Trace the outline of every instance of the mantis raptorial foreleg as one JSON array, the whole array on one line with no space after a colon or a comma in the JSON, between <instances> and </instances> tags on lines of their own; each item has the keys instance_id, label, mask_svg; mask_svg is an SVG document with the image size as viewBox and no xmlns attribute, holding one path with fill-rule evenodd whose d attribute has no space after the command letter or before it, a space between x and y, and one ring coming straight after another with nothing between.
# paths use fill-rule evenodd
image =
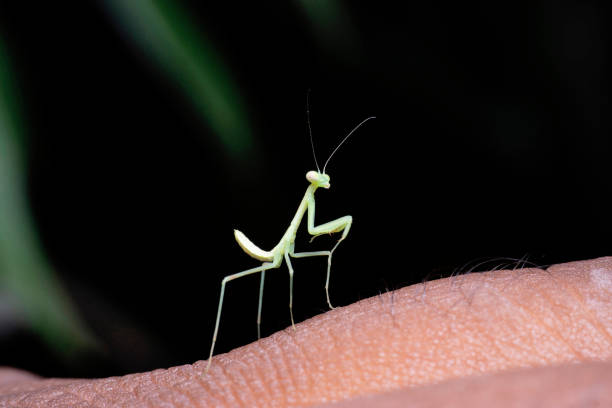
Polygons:
<instances>
[{"instance_id":1,"label":"mantis raptorial foreleg","mask_svg":"<svg viewBox=\"0 0 612 408\"><path fill-rule=\"evenodd\" d=\"M346 238L352 224L352 216L346 216L313 228L313 231L319 231L315 236L314 234L313 239L320 235L343 230L343 233L341 237L330 251L318 251L295 253L292 247L289 255L295 258L311 257L318 256L328 256L328 266L325 287L327 303L330 309L334 309L331 303L329 293L329 284L331 268L331 264L333 253L340 243L340 242Z\"/></svg>"},{"instance_id":2,"label":"mantis raptorial foreleg","mask_svg":"<svg viewBox=\"0 0 612 408\"><path fill-rule=\"evenodd\" d=\"M341 237L334 246L331 251L319 251L322 252L328 252L328 264L325 288L328 305L331 309L335 308L331 304L329 294L329 283L331 267L331 264L333 253L340 243L340 242L346 238L352 224L352 216L345 216L329 222L316 226L314 224L316 204L315 204L314 195L308 198L308 220L307 224L309 234L314 235L310 242L319 235L328 234L343 231L343 233ZM313 257L317 255L309 255ZM323 253L319 253L318 254L323 255Z\"/></svg>"}]
</instances>

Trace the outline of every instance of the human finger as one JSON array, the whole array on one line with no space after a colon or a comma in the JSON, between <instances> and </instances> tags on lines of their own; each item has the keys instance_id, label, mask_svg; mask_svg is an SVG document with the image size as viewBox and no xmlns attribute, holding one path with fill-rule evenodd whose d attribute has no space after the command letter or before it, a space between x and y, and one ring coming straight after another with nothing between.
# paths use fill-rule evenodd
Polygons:
<instances>
[{"instance_id":1,"label":"human finger","mask_svg":"<svg viewBox=\"0 0 612 408\"><path fill-rule=\"evenodd\" d=\"M423 386L463 377L492 374L514 369L607 360L612 357L612 257L558 265L545 269L526 269L480 273L439 280L412 286L361 301L316 317L264 339L214 358L209 373L205 372L206 362L115 378L54 383L50 380L41 381L39 389L23 394L13 388L12 401L26 407L45 406L51 396L57 406L74 406L78 403L98 401L100 406L157 405L167 403L173 406L307 406L410 387Z\"/></svg>"}]
</instances>

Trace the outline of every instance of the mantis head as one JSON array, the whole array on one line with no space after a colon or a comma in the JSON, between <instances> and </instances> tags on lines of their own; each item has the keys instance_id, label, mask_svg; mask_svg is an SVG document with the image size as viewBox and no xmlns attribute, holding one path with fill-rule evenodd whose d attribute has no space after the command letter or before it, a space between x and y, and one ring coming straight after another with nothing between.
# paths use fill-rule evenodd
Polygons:
<instances>
[{"instance_id":1,"label":"mantis head","mask_svg":"<svg viewBox=\"0 0 612 408\"><path fill-rule=\"evenodd\" d=\"M329 175L312 170L312 171L307 172L306 177L307 180L312 184L317 187L322 187L328 189L329 189L330 185L329 181L330 179Z\"/></svg>"}]
</instances>

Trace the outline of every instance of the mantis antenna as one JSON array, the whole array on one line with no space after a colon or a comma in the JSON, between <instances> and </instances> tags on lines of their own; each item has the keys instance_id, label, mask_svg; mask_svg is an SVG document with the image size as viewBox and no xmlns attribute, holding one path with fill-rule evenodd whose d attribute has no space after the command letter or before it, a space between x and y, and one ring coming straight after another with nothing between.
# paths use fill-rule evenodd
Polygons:
<instances>
[{"instance_id":1,"label":"mantis antenna","mask_svg":"<svg viewBox=\"0 0 612 408\"><path fill-rule=\"evenodd\" d=\"M307 92L306 105L307 121L310 140L311 145L316 167L318 172L320 173L320 170L316 156L313 139L311 127L310 114L310 107L309 100L310 90L309 88Z\"/></svg>"},{"instance_id":2,"label":"mantis antenna","mask_svg":"<svg viewBox=\"0 0 612 408\"><path fill-rule=\"evenodd\" d=\"M333 151L325 163L323 169L323 174L325 174L325 170L327 165L332 157L344 142L359 128L365 123L370 120L377 118L373 116L365 119L349 132L347 136L343 139ZM312 134L311 136L311 142L312 140Z\"/></svg>"}]
</instances>

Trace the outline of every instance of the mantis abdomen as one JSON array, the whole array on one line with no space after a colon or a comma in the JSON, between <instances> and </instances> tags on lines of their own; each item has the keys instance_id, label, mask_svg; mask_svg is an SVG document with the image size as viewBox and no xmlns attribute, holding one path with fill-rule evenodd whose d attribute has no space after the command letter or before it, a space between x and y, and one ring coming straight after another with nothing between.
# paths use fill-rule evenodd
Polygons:
<instances>
[{"instance_id":1,"label":"mantis abdomen","mask_svg":"<svg viewBox=\"0 0 612 408\"><path fill-rule=\"evenodd\" d=\"M274 251L265 251L260 248L250 241L242 232L238 230L234 230L235 238L239 245L246 253L252 257L261 261L268 262L273 260L274 256Z\"/></svg>"}]
</instances>

